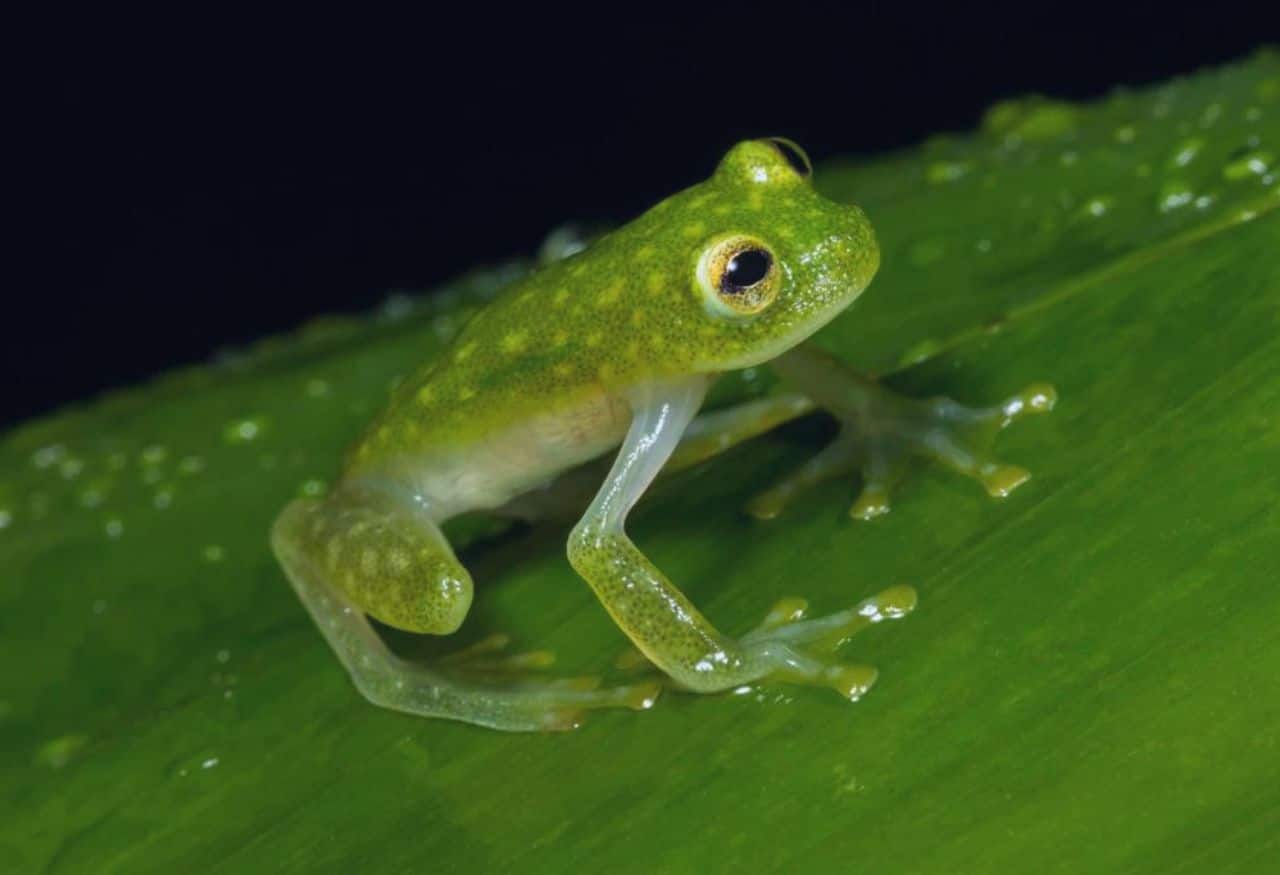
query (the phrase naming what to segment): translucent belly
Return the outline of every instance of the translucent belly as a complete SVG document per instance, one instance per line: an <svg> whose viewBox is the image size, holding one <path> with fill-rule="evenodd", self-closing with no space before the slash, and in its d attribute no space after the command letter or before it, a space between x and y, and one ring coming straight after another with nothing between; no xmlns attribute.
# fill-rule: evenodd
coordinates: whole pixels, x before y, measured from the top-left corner
<svg viewBox="0 0 1280 875"><path fill-rule="evenodd" d="M436 522L467 511L496 509L530 490L546 485L562 472L599 456L621 444L630 422L631 410L624 400L601 392L567 406L488 433L475 441L455 448L437 449L397 459L378 472L361 475L360 481L409 496Z"/></svg>

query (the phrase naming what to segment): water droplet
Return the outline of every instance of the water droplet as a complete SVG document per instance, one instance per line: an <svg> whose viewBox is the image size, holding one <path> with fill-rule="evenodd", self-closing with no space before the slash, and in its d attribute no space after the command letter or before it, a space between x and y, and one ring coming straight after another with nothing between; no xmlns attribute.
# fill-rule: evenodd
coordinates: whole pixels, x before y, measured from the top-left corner
<svg viewBox="0 0 1280 875"><path fill-rule="evenodd" d="M402 293L394 293L387 296L381 307L381 316L387 320L396 321L408 317L414 311L414 300L409 295Z"/></svg>
<svg viewBox="0 0 1280 875"><path fill-rule="evenodd" d="M1067 167L1074 166L1078 161L1078 153L1074 151L1064 151L1059 157L1059 161L1062 166Z"/></svg>
<svg viewBox="0 0 1280 875"><path fill-rule="evenodd" d="M40 469L46 469L61 461L65 456L66 450L65 446L61 444L53 444L39 449L34 452L31 459L34 466Z"/></svg>
<svg viewBox="0 0 1280 875"><path fill-rule="evenodd" d="M327 484L323 480L316 478L311 478L301 483L299 489L301 495L309 497L318 497L324 494Z"/></svg>
<svg viewBox="0 0 1280 875"><path fill-rule="evenodd" d="M220 664L226 664L230 658L230 653L229 649L224 648L217 651L215 658Z"/></svg>
<svg viewBox="0 0 1280 875"><path fill-rule="evenodd" d="M1108 196L1097 196L1090 199L1083 203L1077 212L1078 216L1090 218L1100 218L1110 212L1114 206L1114 199Z"/></svg>
<svg viewBox="0 0 1280 875"><path fill-rule="evenodd" d="M1239 181L1255 176L1265 176L1273 160L1273 156L1269 152L1259 151L1252 151L1224 165L1222 173L1224 178L1230 181Z"/></svg>
<svg viewBox="0 0 1280 875"><path fill-rule="evenodd" d="M6 508L0 508L0 531L8 527L13 523L14 517L12 511Z"/></svg>
<svg viewBox="0 0 1280 875"><path fill-rule="evenodd" d="M315 398L320 398L328 396L331 390L330 384L325 380L317 378L308 381L305 387L305 393L308 397Z"/></svg>
<svg viewBox="0 0 1280 875"><path fill-rule="evenodd" d="M985 238L977 240L974 247L976 251L982 254L988 254L992 249L993 245L991 240Z"/></svg>
<svg viewBox="0 0 1280 875"><path fill-rule="evenodd" d="M1195 196L1186 182L1179 180L1169 180L1162 186L1158 200L1158 208L1163 212L1168 212L1180 208L1193 201Z"/></svg>
<svg viewBox="0 0 1280 875"><path fill-rule="evenodd" d="M195 474L204 470L205 466L204 460L200 456L191 455L185 457L179 462L178 469L180 473L187 475Z"/></svg>
<svg viewBox="0 0 1280 875"><path fill-rule="evenodd" d="M266 420L261 417L247 417L230 423L224 428L223 437L228 443L239 444L251 442L259 438L266 428Z"/></svg>
<svg viewBox="0 0 1280 875"><path fill-rule="evenodd" d="M442 313L431 320L431 327L434 334L442 340L449 340L453 338L466 318L467 314L473 312L473 308L466 308L460 311Z"/></svg>
<svg viewBox="0 0 1280 875"><path fill-rule="evenodd" d="M1022 140L1033 143L1046 142L1060 138L1073 130L1077 124L1077 109L1070 104L1048 100L1042 97L1030 97L1000 102L987 111L982 120L982 127L985 133L1003 135L1004 146L1015 148Z"/></svg>
<svg viewBox="0 0 1280 875"><path fill-rule="evenodd" d="M1199 123L1202 128L1208 128L1213 126L1220 117L1222 113L1222 109L1221 105L1215 102L1208 105L1202 113Z"/></svg>
<svg viewBox="0 0 1280 875"><path fill-rule="evenodd" d="M35 758L39 764L55 769L60 769L66 766L88 741L87 737L80 734L69 734L47 741L37 750Z"/></svg>
<svg viewBox="0 0 1280 875"><path fill-rule="evenodd" d="M1192 138L1180 144L1171 156L1168 163L1171 168L1179 168L1184 167L1191 163L1203 149L1205 142L1198 138Z"/></svg>
<svg viewBox="0 0 1280 875"><path fill-rule="evenodd" d="M168 449L162 445L156 444L145 447L140 453L139 458L141 463L146 466L153 466L161 464L168 458Z"/></svg>
<svg viewBox="0 0 1280 875"><path fill-rule="evenodd" d="M169 508L172 504L174 494L172 489L166 488L157 491L153 496L152 502L154 507L159 510L163 510Z"/></svg>
<svg viewBox="0 0 1280 875"><path fill-rule="evenodd" d="M96 599L91 606L91 612L95 615L102 615L107 610L107 602L102 599Z"/></svg>
<svg viewBox="0 0 1280 875"><path fill-rule="evenodd" d="M221 545L213 544L205 546L202 550L201 556L206 562L213 563L217 563L223 561L226 557L225 549Z"/></svg>
<svg viewBox="0 0 1280 875"><path fill-rule="evenodd" d="M112 539L117 539L122 536L124 529L123 521L117 517L107 519L104 525L104 529L107 536Z"/></svg>
<svg viewBox="0 0 1280 875"><path fill-rule="evenodd" d="M1134 126L1130 125L1126 125L1116 129L1114 133L1114 137L1117 142L1124 144L1131 144L1136 138L1136 130Z"/></svg>
<svg viewBox="0 0 1280 875"><path fill-rule="evenodd" d="M128 458L124 452L114 451L108 455L106 462L108 470L113 471L118 471L122 470L127 466Z"/></svg>
<svg viewBox="0 0 1280 875"><path fill-rule="evenodd" d="M201 763L201 768L205 770L214 768L218 766L220 761L218 757L215 756L204 759Z"/></svg>
<svg viewBox="0 0 1280 875"><path fill-rule="evenodd" d="M933 184L940 184L953 182L963 177L971 170L971 166L968 162L960 161L939 161L932 164L927 168L926 175L927 180Z"/></svg>
<svg viewBox="0 0 1280 875"><path fill-rule="evenodd" d="M1249 106L1244 113L1244 119L1248 122L1256 122L1260 120L1262 116L1262 112L1260 108L1255 106Z"/></svg>
<svg viewBox="0 0 1280 875"><path fill-rule="evenodd" d="M78 502L83 508L94 508L100 506L105 499L106 495L106 490L100 483L88 486L79 493Z"/></svg>

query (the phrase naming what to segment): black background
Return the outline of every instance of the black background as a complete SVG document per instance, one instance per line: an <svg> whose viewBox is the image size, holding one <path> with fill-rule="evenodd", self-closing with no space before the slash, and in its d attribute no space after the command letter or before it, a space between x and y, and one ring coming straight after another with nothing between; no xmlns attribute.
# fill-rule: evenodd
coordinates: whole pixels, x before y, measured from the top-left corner
<svg viewBox="0 0 1280 875"><path fill-rule="evenodd" d="M950 14L918 6L777 4L669 10L597 5L592 12L518 14L498 7L443 7L415 19L364 24L300 13L296 19L91 21L70 16L27 44L6 126L22 158L9 160L18 230L1 316L5 381L0 392L0 424L10 423L296 324L320 312L371 307L392 288L424 288L474 266L533 251L547 230L568 219L619 221L709 172L722 150L741 137L785 133L821 158L905 147L934 132L971 128L994 100L1030 92L1080 99L1237 59L1278 35L1266 5L1086 9L1043 5L1019 15L954 5Z"/></svg>

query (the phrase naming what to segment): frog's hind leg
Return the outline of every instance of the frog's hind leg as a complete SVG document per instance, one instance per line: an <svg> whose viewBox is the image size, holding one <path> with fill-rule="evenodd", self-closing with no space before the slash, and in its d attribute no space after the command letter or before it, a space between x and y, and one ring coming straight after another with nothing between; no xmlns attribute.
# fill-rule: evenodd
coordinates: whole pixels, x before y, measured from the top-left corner
<svg viewBox="0 0 1280 875"><path fill-rule="evenodd" d="M366 613L400 629L438 634L453 632L465 617L471 601L472 581L430 519L388 497L349 489L324 500L296 500L283 511L272 529L272 546L298 596L362 694L375 705L419 715L453 719L510 731L563 730L576 726L584 709L608 707L648 708L658 693L654 683L598 690L596 678L531 679L531 672L547 665L550 654L536 653L504 658L496 652L506 643L502 636L493 636L428 668L395 656L368 622Z"/></svg>
<svg viewBox="0 0 1280 875"><path fill-rule="evenodd" d="M991 497L1003 498L1032 476L1026 469L999 461L991 452L997 433L1024 415L1049 412L1057 400L1053 386L1035 382L1007 400L988 407L968 407L948 398L917 399L900 396L873 380L851 371L842 363L807 343L780 356L771 365L789 382L839 419L842 431L832 443L800 469L751 501L747 511L758 518L776 517L796 495L821 482L860 470L863 482L861 493L849 512L855 519L871 519L888 512L891 490L902 477L912 456L930 457L961 474L979 481Z"/></svg>

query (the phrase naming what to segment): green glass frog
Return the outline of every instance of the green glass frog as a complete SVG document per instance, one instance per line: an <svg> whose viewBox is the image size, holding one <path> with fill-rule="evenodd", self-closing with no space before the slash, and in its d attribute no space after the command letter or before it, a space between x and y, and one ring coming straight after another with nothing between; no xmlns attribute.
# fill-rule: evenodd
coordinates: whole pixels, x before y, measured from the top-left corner
<svg viewBox="0 0 1280 875"><path fill-rule="evenodd" d="M910 454L933 456L1003 496L1027 478L1025 470L993 461L987 452L995 432L1023 413L1051 408L1053 388L1037 384L994 408L969 409L947 399L919 401L899 397L803 342L858 298L877 270L880 255L871 225L859 207L827 200L812 189L810 161L796 143L777 138L742 142L731 149L709 179L663 201L639 218L518 281L471 320L445 353L408 378L350 451L340 478L326 498L294 500L279 516L272 531L272 545L296 591L359 689L371 702L394 709L510 730L547 730L574 727L586 708L651 706L660 688L649 681L601 690L593 680L531 678L540 654L499 658L496 637L428 667L391 654L366 617L415 633L452 634L464 620L472 600L472 581L440 531L442 521L478 509L535 517L550 507L559 487L599 469L586 464L620 446L611 468L568 539L568 559L635 647L679 689L708 693L766 681L821 685L856 700L875 680L875 669L836 662L832 653L860 627L911 611L916 593L900 585L830 617L808 620L798 598L779 602L758 628L737 639L719 632L626 536L626 515L660 471L686 466L820 406L843 425L833 443L748 507L758 517L773 517L794 495L822 480L859 472L864 485L851 514L866 519L888 510L888 492ZM796 390L697 416L709 384L721 373L768 363Z"/></svg>

